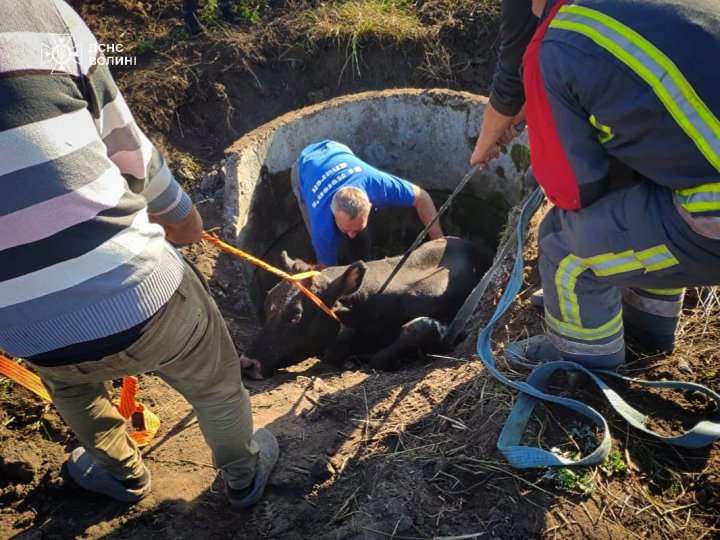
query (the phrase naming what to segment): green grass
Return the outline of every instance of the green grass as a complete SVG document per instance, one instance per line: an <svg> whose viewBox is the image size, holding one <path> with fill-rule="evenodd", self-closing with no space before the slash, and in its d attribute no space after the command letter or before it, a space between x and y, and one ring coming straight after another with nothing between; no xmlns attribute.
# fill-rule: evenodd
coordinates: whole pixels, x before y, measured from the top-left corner
<svg viewBox="0 0 720 540"><path fill-rule="evenodd" d="M563 467L550 469L541 478L550 483L557 489L566 493L587 495L593 492L596 486L592 480L590 474L584 471Z"/></svg>
<svg viewBox="0 0 720 540"><path fill-rule="evenodd" d="M200 9L198 16L201 22L206 23L214 20L218 17L219 11L218 4L217 0L207 0L206 4Z"/></svg>
<svg viewBox="0 0 720 540"><path fill-rule="evenodd" d="M347 54L346 68L350 64L353 73L360 75L360 51L363 44L370 40L388 40L393 42L416 41L433 35L434 28L423 25L412 8L413 3L408 0L352 0L335 4L323 4L314 10L305 12L309 24L308 35L310 42L315 42L330 39L346 44Z"/></svg>
<svg viewBox="0 0 720 540"><path fill-rule="evenodd" d="M430 29L424 26L412 9L412 3L402 0L351 0L347 2L336 4L323 4L319 7L305 13L312 23L311 32L315 38L350 38L358 41L366 37L386 37L396 41L419 39L427 35Z"/></svg>
<svg viewBox="0 0 720 540"><path fill-rule="evenodd" d="M627 471L627 465L620 452L615 451L610 453L597 468L571 468L563 467L550 469L542 476L543 480L551 483L557 489L567 493L585 495L594 492L596 485L593 479L597 476L597 469L607 477L624 475ZM597 448L597 434L595 429L586 425L576 425L567 432L571 443L576 449L563 451L559 449L553 449L554 452L569 459L576 460L580 459L582 455L587 455Z"/></svg>
<svg viewBox="0 0 720 540"><path fill-rule="evenodd" d="M606 476L619 476L627 473L628 467L621 453L616 451L609 454L609 455L600 466L600 470L604 472Z"/></svg>

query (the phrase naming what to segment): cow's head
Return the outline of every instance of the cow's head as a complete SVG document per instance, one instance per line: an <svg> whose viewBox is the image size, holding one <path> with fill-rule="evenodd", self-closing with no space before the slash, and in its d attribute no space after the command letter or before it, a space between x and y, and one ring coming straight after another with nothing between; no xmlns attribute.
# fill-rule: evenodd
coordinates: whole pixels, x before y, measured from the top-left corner
<svg viewBox="0 0 720 540"><path fill-rule="evenodd" d="M261 331L241 358L242 366L246 376L258 379L268 377L278 369L298 363L310 357L321 355L339 333L340 325L290 282L283 280L268 292L265 302L266 321ZM357 262L347 267L340 276L331 280L325 275L327 271L303 280L302 284L310 290L331 309L340 297L354 293L358 289L364 277L366 268L363 262ZM291 260L284 251L281 256L289 273L298 273L307 271L313 268L300 260Z"/></svg>

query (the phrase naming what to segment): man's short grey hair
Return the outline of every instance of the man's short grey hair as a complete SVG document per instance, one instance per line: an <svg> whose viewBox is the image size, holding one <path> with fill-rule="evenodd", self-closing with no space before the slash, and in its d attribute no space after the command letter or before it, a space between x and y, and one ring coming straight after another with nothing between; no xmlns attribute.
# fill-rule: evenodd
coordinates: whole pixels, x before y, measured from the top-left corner
<svg viewBox="0 0 720 540"><path fill-rule="evenodd" d="M331 202L331 209L334 214L340 211L344 212L351 220L360 215L365 215L369 213L371 208L371 204L366 193L362 190L356 187L343 187L335 193Z"/></svg>

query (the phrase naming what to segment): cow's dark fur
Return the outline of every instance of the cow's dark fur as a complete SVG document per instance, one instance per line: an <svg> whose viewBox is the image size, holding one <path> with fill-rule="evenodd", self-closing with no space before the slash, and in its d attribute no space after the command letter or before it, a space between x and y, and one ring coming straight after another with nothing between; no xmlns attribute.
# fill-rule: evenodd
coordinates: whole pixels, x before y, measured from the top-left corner
<svg viewBox="0 0 720 540"><path fill-rule="evenodd" d="M318 275L302 282L338 314L344 328L315 305L293 285L286 281L281 282L268 293L265 303L266 323L241 360L250 377L267 377L280 368L295 364L307 358L324 354L324 359L337 363L352 355L369 353L370 366L380 369L396 369L403 354L410 349L430 348L442 339L447 325L492 262L492 253L462 239L449 237L425 243L414 251L383 293L378 291L401 257L368 262L357 262L348 266L327 268ZM289 272L300 272L311 269L306 263L285 257Z"/></svg>

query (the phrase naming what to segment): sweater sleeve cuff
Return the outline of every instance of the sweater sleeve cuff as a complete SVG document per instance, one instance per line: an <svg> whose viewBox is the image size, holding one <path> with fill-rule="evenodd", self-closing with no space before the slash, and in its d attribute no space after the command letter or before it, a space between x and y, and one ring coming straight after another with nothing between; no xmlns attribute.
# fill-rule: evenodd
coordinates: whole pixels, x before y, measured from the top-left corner
<svg viewBox="0 0 720 540"><path fill-rule="evenodd" d="M174 224L179 222L186 218L190 214L193 204L188 194L181 190L179 190L179 199L176 204L169 209L159 214L151 214L156 219L158 223L165 224Z"/></svg>

